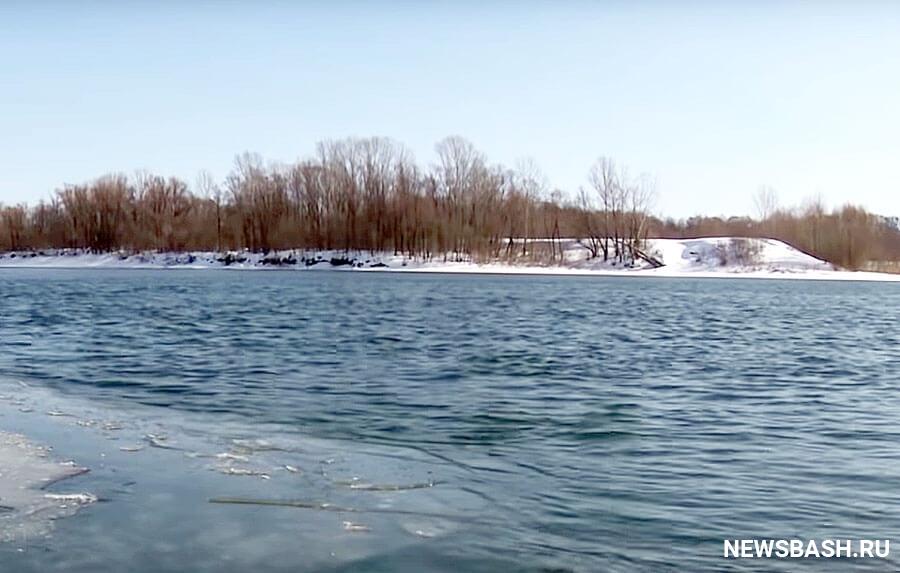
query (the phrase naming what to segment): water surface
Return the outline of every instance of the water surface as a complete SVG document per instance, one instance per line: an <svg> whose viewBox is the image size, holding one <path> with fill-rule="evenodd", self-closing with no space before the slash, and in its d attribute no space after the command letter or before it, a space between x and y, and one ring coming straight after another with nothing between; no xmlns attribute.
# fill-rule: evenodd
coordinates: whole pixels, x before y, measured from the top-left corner
<svg viewBox="0 0 900 573"><path fill-rule="evenodd" d="M0 429L23 432L93 470L58 488L94 492L103 500L57 522L52 536L0 545L0 570L19 571L351 571L485 571L884 570L898 567L900 548L886 560L725 560L723 539L900 539L900 430L899 285L808 281L425 275L358 273L9 269L0 273ZM210 504L210 497L296 502L298 506Z"/></svg>

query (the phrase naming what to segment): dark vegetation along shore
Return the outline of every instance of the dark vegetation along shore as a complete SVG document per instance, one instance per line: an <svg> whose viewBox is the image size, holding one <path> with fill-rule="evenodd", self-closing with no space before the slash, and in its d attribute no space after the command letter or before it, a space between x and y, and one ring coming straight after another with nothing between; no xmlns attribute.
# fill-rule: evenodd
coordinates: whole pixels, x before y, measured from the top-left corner
<svg viewBox="0 0 900 573"><path fill-rule="evenodd" d="M193 188L184 180L142 172L131 177L115 174L56 190L51 200L32 205L11 205L0 207L0 251L52 249L86 249L96 252L270 250L301 249L389 252L424 259L443 257L483 261L562 262L562 238L577 238L593 257L627 263L639 258L653 260L643 249L645 239L735 236L775 238L843 268L896 271L900 260L900 231L894 221L849 204L828 212L820 199L809 199L800 208L780 208L773 190L762 188L754 198L758 216L724 218L697 216L682 221L654 216L651 211L656 191L649 177L632 178L611 160L602 157L588 170L588 185L572 195L551 187L533 161L522 161L514 169L492 164L465 139L450 136L437 144L438 162L427 168L419 167L404 146L384 137L320 142L314 155L289 165L266 164L258 155L242 154L223 182L202 171Z"/></svg>

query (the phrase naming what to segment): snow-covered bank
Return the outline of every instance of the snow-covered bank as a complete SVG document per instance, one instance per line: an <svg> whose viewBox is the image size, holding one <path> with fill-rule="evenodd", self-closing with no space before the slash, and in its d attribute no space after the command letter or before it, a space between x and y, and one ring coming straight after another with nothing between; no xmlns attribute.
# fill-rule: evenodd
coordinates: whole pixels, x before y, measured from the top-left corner
<svg viewBox="0 0 900 573"><path fill-rule="evenodd" d="M730 237L689 239L655 239L648 241L646 251L664 264L657 268L643 261L632 266L589 257L589 250L573 238L561 241L564 262L560 264L540 264L524 259L483 263L455 259L451 256L422 260L389 253L301 250L279 251L266 254L243 252L216 253L212 252L167 253L163 252L94 254L78 251L53 251L0 253L0 267L51 268L173 268L202 269L211 268L256 269L338 270L461 273L645 276L674 277L741 277L839 280L900 281L900 276L880 273L843 271L777 240Z"/></svg>

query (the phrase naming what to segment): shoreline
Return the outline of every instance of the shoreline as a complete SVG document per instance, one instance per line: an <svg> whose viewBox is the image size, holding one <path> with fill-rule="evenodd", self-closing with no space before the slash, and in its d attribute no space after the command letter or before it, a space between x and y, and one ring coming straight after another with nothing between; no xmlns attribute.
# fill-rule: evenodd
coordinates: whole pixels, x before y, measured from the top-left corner
<svg viewBox="0 0 900 573"><path fill-rule="evenodd" d="M665 279L734 279L801 280L847 282L900 282L900 274L864 271L772 267L768 268L731 266L716 270L707 269L685 270L665 266L657 268L589 268L559 265L453 262L415 262L411 264L369 266L331 265L327 263L310 266L301 264L283 265L272 265L256 262L225 265L221 264L179 261L185 254L154 253L151 260L134 260L147 255L134 255L123 259L120 255L64 254L20 256L10 259L8 254L0 254L0 271L10 269L49 270L144 270L148 271L191 270L195 271L218 270L234 271L335 272L459 275L571 277L621 277L634 278L645 277ZM157 258L169 259L165 262L152 260Z"/></svg>
<svg viewBox="0 0 900 573"><path fill-rule="evenodd" d="M405 273L621 277L819 280L870 282L900 282L900 274L843 270L774 239L750 239L742 237L709 237L692 239L649 239L645 247L662 266L655 266L642 260L627 264L589 258L587 249L576 239L559 240L558 262L551 264L524 257L497 260L487 263L463 260L459 256L443 255L428 259L416 258L387 251L293 249L260 253L245 251L117 252L100 254L75 249L26 251L0 253L0 268L59 269L91 269L202 270L213 269L246 270L392 272Z"/></svg>

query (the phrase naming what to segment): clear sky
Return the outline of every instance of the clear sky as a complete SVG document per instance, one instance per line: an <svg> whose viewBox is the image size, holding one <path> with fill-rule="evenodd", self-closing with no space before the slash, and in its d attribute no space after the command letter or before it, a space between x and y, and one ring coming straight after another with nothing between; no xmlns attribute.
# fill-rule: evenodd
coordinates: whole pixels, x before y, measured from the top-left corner
<svg viewBox="0 0 900 573"><path fill-rule="evenodd" d="M462 134L493 160L513 167L518 158L533 157L554 185L574 194L597 155L613 157L635 174L646 172L657 178L657 212L673 216L750 214L754 192L762 185L772 185L785 205L819 193L829 207L853 201L881 214L900 214L900 2L532 2L451 1L291 2L259 1L177 2L80 1L34 2L12 0L0 3L0 203L36 202L63 184L87 181L105 173L146 169L195 181L199 169L209 169L219 180L227 174L237 153L254 150L269 160L288 162L310 153L321 138L386 135L408 145L422 166L434 161L434 144L445 135Z"/></svg>

